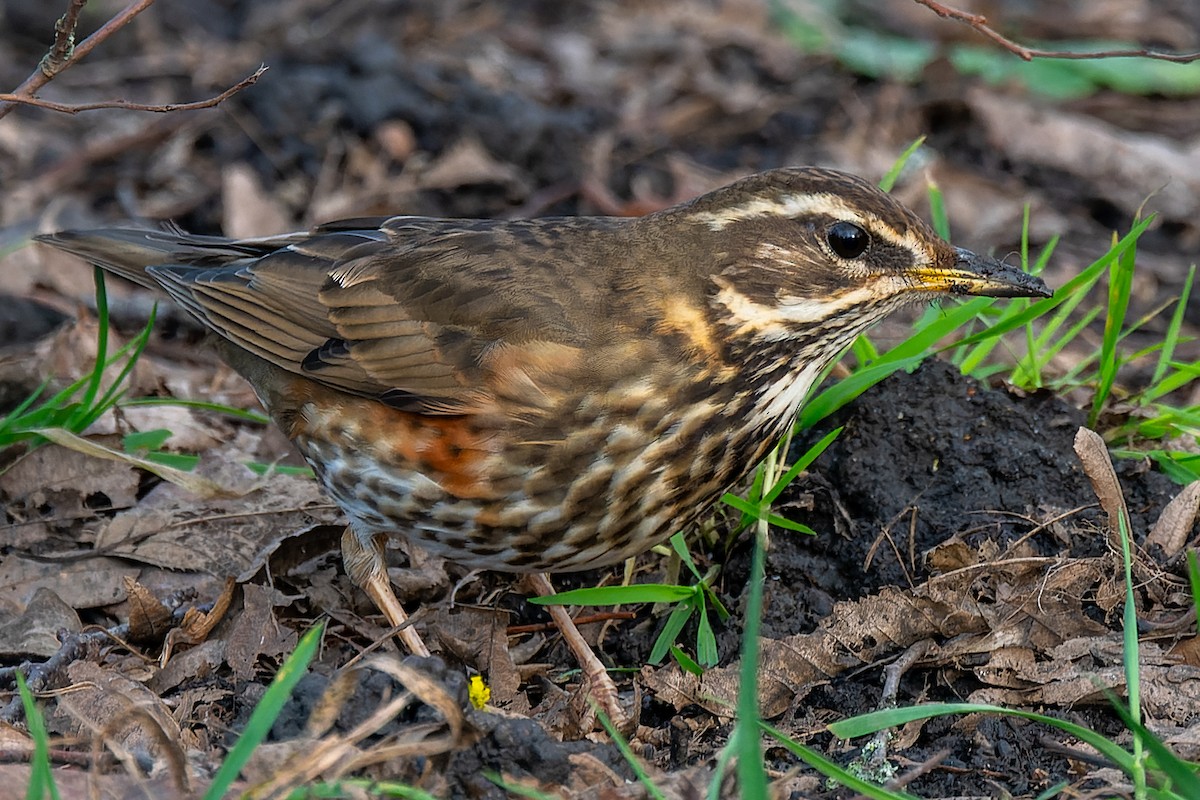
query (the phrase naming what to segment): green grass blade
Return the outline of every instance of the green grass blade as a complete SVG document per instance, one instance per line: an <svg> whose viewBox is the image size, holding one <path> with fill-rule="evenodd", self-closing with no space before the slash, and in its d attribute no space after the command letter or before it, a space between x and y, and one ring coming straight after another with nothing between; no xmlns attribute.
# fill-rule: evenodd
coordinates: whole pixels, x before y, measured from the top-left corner
<svg viewBox="0 0 1200 800"><path fill-rule="evenodd" d="M596 706L596 716L625 760L630 766L638 780L649 796L657 800L666 800L665 795L653 782L625 738L616 729L603 711Z"/></svg>
<svg viewBox="0 0 1200 800"><path fill-rule="evenodd" d="M764 767L760 727L761 722L758 705L758 675L760 656L759 632L763 605L763 587L765 580L766 525L760 521L755 535L744 620L739 688L737 698L737 717L731 747L737 756L736 772L741 798L768 798L766 772ZM778 452L774 451L767 457L765 472L772 473Z"/></svg>
<svg viewBox="0 0 1200 800"><path fill-rule="evenodd" d="M626 586L612 586L577 589L546 596L529 598L528 602L538 605L585 605L594 606L617 605L632 603L673 603L692 598L697 593L695 587L654 584L637 584Z"/></svg>
<svg viewBox="0 0 1200 800"><path fill-rule="evenodd" d="M239 420L257 423L265 425L270 423L270 418L259 412L234 407L209 401L158 397L147 397L122 400L120 404L122 408L140 407L174 406L218 413Z"/></svg>
<svg viewBox="0 0 1200 800"><path fill-rule="evenodd" d="M294 789L287 796L287 800L349 800L349 798L400 798L404 800L440 800L434 795L421 789L393 781L358 779L344 779L329 783L319 783ZM513 794L545 800L561 800L558 798L543 794L523 794L506 786ZM485 770L484 775L491 781L490 774Z"/></svg>
<svg viewBox="0 0 1200 800"><path fill-rule="evenodd" d="M83 406L89 408L93 406L102 384L102 380L108 357L107 350L109 323L106 286L104 272L100 267L96 266L94 272L95 293L97 316L97 353L95 361L82 402Z"/></svg>
<svg viewBox="0 0 1200 800"><path fill-rule="evenodd" d="M1200 378L1200 362L1186 363L1172 362L1167 366L1173 367L1176 371L1158 380L1146 390L1142 394L1140 398L1143 403L1151 403L1163 396L1178 390Z"/></svg>
<svg viewBox="0 0 1200 800"><path fill-rule="evenodd" d="M926 140L926 136L922 135L912 142L900 155L878 183L879 188L886 192L890 192L894 187L895 183L909 160L916 153Z"/></svg>
<svg viewBox="0 0 1200 800"><path fill-rule="evenodd" d="M31 761L30 781L26 793L27 800L42 800L48 794L52 800L60 800L60 795L52 772L49 755L49 739L44 719L29 688L21 671L16 670L16 680L23 710L34 749Z"/></svg>
<svg viewBox="0 0 1200 800"><path fill-rule="evenodd" d="M716 611L720 620L724 621L728 620L731 615L712 588L705 582L700 586L707 601L708 606Z"/></svg>
<svg viewBox="0 0 1200 800"><path fill-rule="evenodd" d="M120 372L100 399L90 404L84 404L83 409L85 413L75 422L75 426L69 429L77 433L81 433L109 408L117 402L124 393L124 384L148 343L156 318L157 305L152 309L149 319L144 327L134 339L117 353L113 360L124 357L125 361Z"/></svg>
<svg viewBox="0 0 1200 800"><path fill-rule="evenodd" d="M670 538L669 543L674 551L698 581L702 581L703 577L696 565L687 547L684 534L681 532L675 534Z"/></svg>
<svg viewBox="0 0 1200 800"><path fill-rule="evenodd" d="M1197 632L1200 633L1200 563L1198 563L1197 551L1191 548L1187 553L1188 576L1192 597L1193 608L1196 614Z"/></svg>
<svg viewBox="0 0 1200 800"><path fill-rule="evenodd" d="M951 240L949 221L943 195L938 186L930 176L927 180L927 192L930 205L931 222L936 233L947 241Z"/></svg>
<svg viewBox="0 0 1200 800"><path fill-rule="evenodd" d="M715 667L719 662L719 655L715 636L708 618L707 604L701 601L698 605L699 611L699 617L697 633L696 650L698 662L706 668Z"/></svg>
<svg viewBox="0 0 1200 800"><path fill-rule="evenodd" d="M481 773L484 777L514 797L525 798L532 800L563 800L561 794L550 794L541 790L518 783L515 779L511 781L497 771L484 769Z"/></svg>
<svg viewBox="0 0 1200 800"><path fill-rule="evenodd" d="M898 370L914 367L925 358L925 354L921 353L904 359L874 364L866 368L855 372L820 392L803 406L798 418L801 428L809 429L845 405L882 380Z"/></svg>
<svg viewBox="0 0 1200 800"><path fill-rule="evenodd" d="M244 731L226 757L205 794L203 800L219 800L226 795L255 750L265 739L275 721L299 680L303 677L319 646L325 626L323 620L303 635L292 654L285 660L261 699L254 709Z"/></svg>
<svg viewBox="0 0 1200 800"><path fill-rule="evenodd" d="M1130 526L1123 500L1117 519L1121 543L1124 575L1125 599L1122 624L1123 640L1122 655L1129 706L1126 716L1131 722L1140 724L1142 717L1140 710L1140 651L1138 638L1136 604L1133 589L1132 560L1130 542ZM1134 786L1135 796L1144 797L1146 789L1146 777L1142 749L1146 743L1141 735L1134 734L1133 741L1132 778ZM1125 711L1117 701L1118 712Z"/></svg>
<svg viewBox="0 0 1200 800"><path fill-rule="evenodd" d="M1167 370L1179 338L1196 271L1196 264L1191 264L1185 282L1164 338L1163 345L1158 362L1150 382L1151 387L1156 386L1163 378Z"/></svg>
<svg viewBox="0 0 1200 800"><path fill-rule="evenodd" d="M793 521L771 512L767 511L765 505L757 505L730 493L726 493L720 500L738 510L757 519L764 520L770 524L780 528L810 535L817 535L809 526Z"/></svg>
<svg viewBox="0 0 1200 800"><path fill-rule="evenodd" d="M903 708L886 709L865 714L830 724L828 728L837 738L848 739L871 734L887 728L901 726L913 721L948 715L964 715L974 713L986 713L1013 716L1045 724L1065 732L1090 745L1128 774L1132 767L1132 756L1118 745L1100 734L1078 724L1037 713L986 704L964 703L933 703Z"/></svg>
<svg viewBox="0 0 1200 800"><path fill-rule="evenodd" d="M1108 303L1100 355L1099 379L1088 420L1088 426L1094 428L1101 412L1108 400L1114 385L1119 364L1116 354L1116 346L1123 330L1131 292L1136 256L1136 246L1131 246L1121 253L1110 265Z"/></svg>
<svg viewBox="0 0 1200 800"><path fill-rule="evenodd" d="M1024 310L1006 319L996 327L967 337L960 341L959 345L971 344L1025 325L1030 322L1045 315L1075 295L1077 291L1094 284L1107 268L1124 253L1133 246L1153 221L1154 217L1150 216L1134 225L1130 232L1120 239L1103 255L1056 290L1054 296L1030 303Z"/></svg>
<svg viewBox="0 0 1200 800"><path fill-rule="evenodd" d="M877 800L920 800L913 795L900 791L893 791L869 782L823 756L815 751L796 742L781 731L762 721L761 726L762 730L772 737L783 747L810 766L833 781L863 796Z"/></svg>
<svg viewBox="0 0 1200 800"><path fill-rule="evenodd" d="M677 645L671 645L669 652L682 669L687 672L698 677L703 675L704 670L697 662L692 659Z"/></svg>
<svg viewBox="0 0 1200 800"><path fill-rule="evenodd" d="M932 352L932 348L941 340L961 327L994 302L992 298L981 297L962 302L946 311L919 329L912 335L883 354L870 366L857 370L845 378L820 392L803 406L799 416L799 424L803 430L811 427L894 372L915 367Z"/></svg>
<svg viewBox="0 0 1200 800"><path fill-rule="evenodd" d="M850 352L854 359L855 363L859 368L868 365L878 358L879 353L867 334L860 334L855 340L851 346Z"/></svg>
<svg viewBox="0 0 1200 800"><path fill-rule="evenodd" d="M769 504L774 502L792 481L815 461L832 443L842 431L844 427L840 426L827 434L804 453L775 484L763 499Z"/></svg>
<svg viewBox="0 0 1200 800"><path fill-rule="evenodd" d="M656 639L649 657L650 664L660 664L667 653L677 640L681 631L695 609L695 605L685 601L677 604L668 618L663 629Z"/></svg>
<svg viewBox="0 0 1200 800"><path fill-rule="evenodd" d="M1086 312L1073 324L1049 345L1040 343L1044 337L1040 336L1035 341L1033 350L1028 351L1018 363L1011 380L1016 386L1029 387L1036 385L1032 377L1040 374L1042 369L1065 347L1092 323L1102 310L1098 306ZM1057 328L1058 313L1049 323ZM1062 385L1061 379L1051 382L1055 385Z"/></svg>
<svg viewBox="0 0 1200 800"><path fill-rule="evenodd" d="M1022 271L1030 271L1029 256L1030 203L1026 202L1023 207L1020 249L1020 263ZM1034 387L1041 387L1043 383L1041 369L1042 362L1035 356L1029 360L1034 369L1028 374L1029 384ZM1034 327L1030 322L1024 325L1026 352L1030 354L1036 354ZM1023 305L1028 306L1027 302Z"/></svg>
<svg viewBox="0 0 1200 800"><path fill-rule="evenodd" d="M1184 761L1174 754L1157 736L1134 717L1114 696L1113 707L1124 723L1134 734L1135 741L1141 741L1150 752L1155 766L1162 771L1171 782L1170 793L1163 796L1175 798L1200 798L1200 778L1196 773L1196 767ZM1146 786L1141 787L1144 796ZM1135 793L1140 788L1135 785Z"/></svg>

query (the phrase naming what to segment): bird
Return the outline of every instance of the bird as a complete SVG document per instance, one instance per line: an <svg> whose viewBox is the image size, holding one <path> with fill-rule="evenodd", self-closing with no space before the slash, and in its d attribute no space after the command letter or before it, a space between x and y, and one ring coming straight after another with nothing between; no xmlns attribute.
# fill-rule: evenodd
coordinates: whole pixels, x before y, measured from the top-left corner
<svg viewBox="0 0 1200 800"><path fill-rule="evenodd" d="M648 550L703 517L721 494L741 481L787 432L810 389L858 335L899 307L954 295L1049 297L1044 281L1008 264L950 245L900 202L859 176L821 167L786 167L753 174L681 204L640 217L554 217L514 220L471 220L405 216L347 219L291 234L245 239L130 228L61 231L35 238L168 295L209 331L223 360L247 379L271 417L298 450L349 521L341 543L347 574L369 595L413 654L429 653L391 588L383 555L390 535L469 568L532 574L539 594L553 593L546 575L609 566ZM597 702L614 716L621 714L615 685L561 606L550 606Z"/></svg>

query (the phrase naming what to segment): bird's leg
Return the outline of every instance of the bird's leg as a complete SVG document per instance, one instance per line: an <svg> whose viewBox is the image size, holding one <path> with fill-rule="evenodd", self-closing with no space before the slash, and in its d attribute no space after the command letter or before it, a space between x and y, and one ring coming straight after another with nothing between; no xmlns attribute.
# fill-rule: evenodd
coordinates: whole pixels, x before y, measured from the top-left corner
<svg viewBox="0 0 1200 800"><path fill-rule="evenodd" d="M586 641L563 606L549 604L546 608L580 666L585 679L585 688L618 730L627 730L629 718L619 704L617 688L593 649ZM546 573L531 573L528 578L535 592L542 596L554 595L554 590Z"/></svg>
<svg viewBox="0 0 1200 800"><path fill-rule="evenodd" d="M392 626L399 628L397 635L409 652L418 656L429 656L430 652L416 630L407 624L408 618L391 587L384 558L386 539L386 534L371 535L369 547L358 537L352 527L347 527L341 540L344 565L352 582L363 589Z"/></svg>

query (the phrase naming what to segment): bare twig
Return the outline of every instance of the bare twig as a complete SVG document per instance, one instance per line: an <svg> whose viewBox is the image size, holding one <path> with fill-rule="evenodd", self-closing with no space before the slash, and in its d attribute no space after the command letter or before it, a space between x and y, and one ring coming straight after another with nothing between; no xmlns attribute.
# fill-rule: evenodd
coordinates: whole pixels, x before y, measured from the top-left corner
<svg viewBox="0 0 1200 800"><path fill-rule="evenodd" d="M261 66L254 73L215 97L200 101L159 105L143 104L121 99L79 104L66 104L40 99L36 93L59 73L75 64L136 16L153 4L155 0L133 0L122 10L81 43L75 45L75 33L80 12L86 0L69 0L67 11L56 23L54 43L35 71L11 93L0 93L0 119L20 105L34 106L64 113L76 114L82 111L109 108L161 113L209 108L215 106L256 82L267 67Z"/></svg>
<svg viewBox="0 0 1200 800"><path fill-rule="evenodd" d="M71 663L91 657L104 644L114 641L127 647L124 643L129 636L130 627L127 622L108 629L93 628L73 633L64 630L60 634L61 648L45 661L37 664L27 662L19 666L0 668L0 683L15 682L15 673L20 670L27 675L26 682L32 692L40 692L62 675ZM185 590L165 599L164 606L173 607L172 619L180 622L191 608L206 611L211 610L213 604L184 604L190 590ZM23 716L22 702L19 694L0 710L0 721L10 724Z"/></svg>
<svg viewBox="0 0 1200 800"><path fill-rule="evenodd" d="M56 38L51 50L39 66L12 94L23 98L33 98L38 90L51 81L56 74L75 64L113 34L125 26L137 15L153 4L154 0L134 0L93 34L76 46L70 47L74 37L74 24L77 20L78 12L71 15L77 0L71 0L71 6L56 25ZM0 103L0 119L5 116L19 104L9 100ZM60 54L62 58L56 58L56 54Z"/></svg>
<svg viewBox="0 0 1200 800"><path fill-rule="evenodd" d="M985 16L967 12L943 4L934 0L913 0L928 8L940 17L964 23L1004 49L1027 61L1037 58L1072 59L1094 59L1139 57L1176 63L1190 63L1200 60L1200 52L1179 54L1169 53L1146 49L1123 49L1087 52L1044 50L1026 47L1009 39L989 26Z"/></svg>
<svg viewBox="0 0 1200 800"><path fill-rule="evenodd" d="M0 93L0 102L22 104L70 114L99 109L120 109L159 113L193 110L214 107L240 91L254 84L267 69L264 64L253 73L218 95L201 101L157 105L143 104L121 99L79 104L66 104L45 100L41 98L16 94Z"/></svg>

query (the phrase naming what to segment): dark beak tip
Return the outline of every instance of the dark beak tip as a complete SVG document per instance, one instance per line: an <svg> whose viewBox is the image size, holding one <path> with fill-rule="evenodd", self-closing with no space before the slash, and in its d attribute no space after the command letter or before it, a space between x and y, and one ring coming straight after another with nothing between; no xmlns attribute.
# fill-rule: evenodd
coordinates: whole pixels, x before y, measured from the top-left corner
<svg viewBox="0 0 1200 800"><path fill-rule="evenodd" d="M1053 297L1053 292L1040 277L1024 272L1017 268L1002 262L982 257L968 250L957 248L957 265L964 270L975 273L993 284L985 294L1000 297L1033 297L1048 298Z"/></svg>

